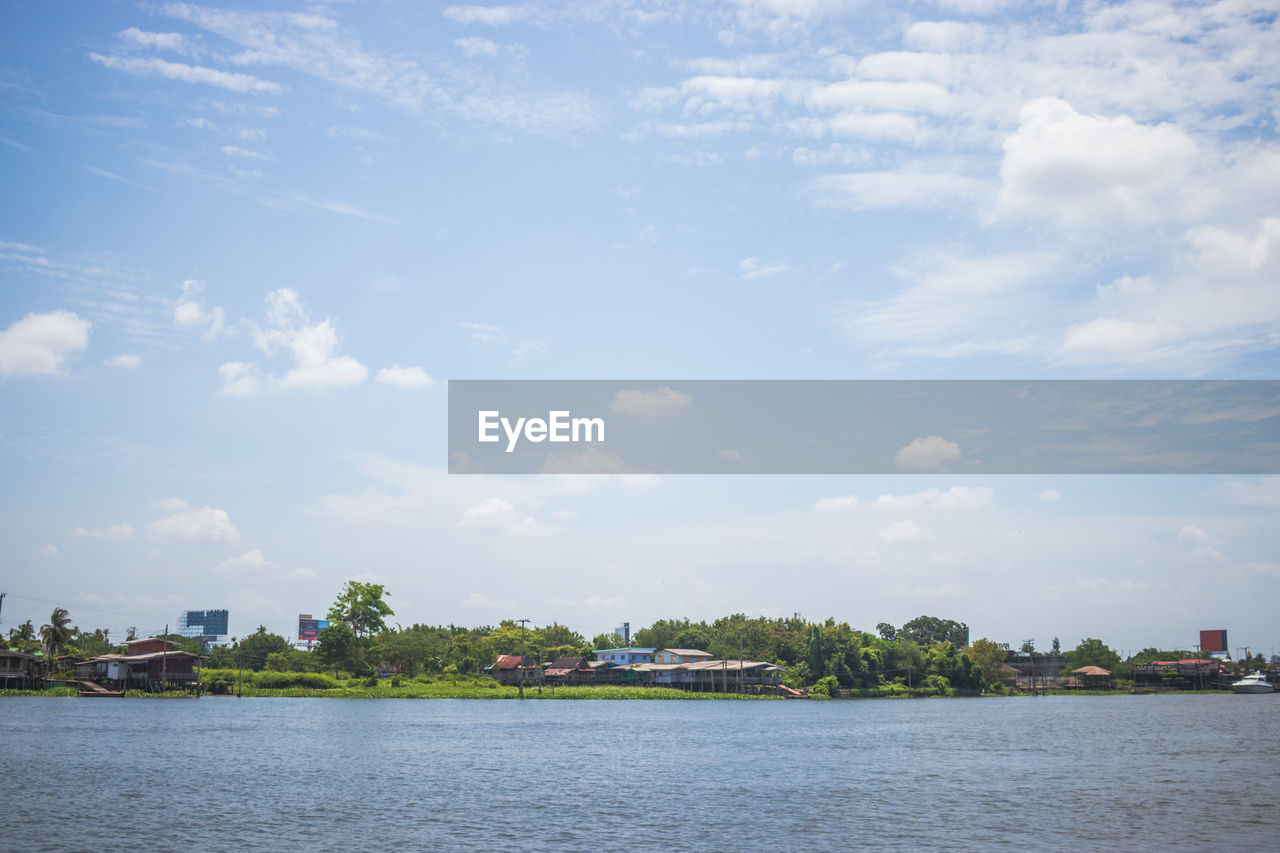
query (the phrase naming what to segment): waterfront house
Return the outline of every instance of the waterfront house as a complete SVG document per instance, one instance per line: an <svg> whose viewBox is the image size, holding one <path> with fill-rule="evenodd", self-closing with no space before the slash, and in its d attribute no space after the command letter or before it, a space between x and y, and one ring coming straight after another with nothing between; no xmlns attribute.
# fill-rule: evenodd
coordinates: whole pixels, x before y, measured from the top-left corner
<svg viewBox="0 0 1280 853"><path fill-rule="evenodd" d="M592 668L591 663L586 657L559 657L549 665L542 675L550 683L560 685L574 685L589 684L595 681L596 670Z"/></svg>
<svg viewBox="0 0 1280 853"><path fill-rule="evenodd" d="M653 658L653 664L675 664L694 663L708 660L712 657L708 652L694 649L675 649L664 648L654 651Z"/></svg>
<svg viewBox="0 0 1280 853"><path fill-rule="evenodd" d="M17 688L35 676L39 659L36 655L6 649L0 651L0 687Z"/></svg>
<svg viewBox="0 0 1280 853"><path fill-rule="evenodd" d="M511 685L520 684L533 684L540 680L541 672L533 659L527 656L511 655L500 655L495 663L487 669L493 678L503 684Z"/></svg>
<svg viewBox="0 0 1280 853"><path fill-rule="evenodd" d="M161 650L123 655L113 653L92 658L75 665L75 676L78 680L111 682L125 689L164 689L165 685L194 683L197 679L195 669L200 656L194 653L161 648ZM170 643L159 639L156 643Z"/></svg>
<svg viewBox="0 0 1280 853"><path fill-rule="evenodd" d="M629 647L625 648L617 648L593 650L596 660L618 666L628 666L634 664L652 663L655 649L651 648Z"/></svg>

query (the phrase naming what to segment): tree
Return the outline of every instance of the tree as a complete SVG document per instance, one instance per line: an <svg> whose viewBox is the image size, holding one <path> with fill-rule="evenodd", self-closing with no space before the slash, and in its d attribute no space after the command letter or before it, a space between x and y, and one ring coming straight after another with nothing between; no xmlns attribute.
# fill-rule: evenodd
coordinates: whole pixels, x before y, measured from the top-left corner
<svg viewBox="0 0 1280 853"><path fill-rule="evenodd" d="M267 664L270 655L275 654L279 655L286 659L287 654L292 648L287 639L277 634L268 632L265 626L260 625L256 632L241 640L237 648L239 655L244 657L246 663L253 671L261 671Z"/></svg>
<svg viewBox="0 0 1280 853"><path fill-rule="evenodd" d="M1051 650L1051 654L1056 656L1061 654L1061 650L1059 638L1056 636L1054 636L1052 641Z"/></svg>
<svg viewBox="0 0 1280 853"><path fill-rule="evenodd" d="M613 633L607 633L595 636L592 641L592 649L599 649L618 648L622 647L625 641L619 634Z"/></svg>
<svg viewBox="0 0 1280 853"><path fill-rule="evenodd" d="M952 620L929 616L921 616L904 624L898 635L922 645L951 643L957 647L967 644L968 627L963 623Z"/></svg>
<svg viewBox="0 0 1280 853"><path fill-rule="evenodd" d="M712 642L710 635L700 628L691 626L681 631L674 639L674 647L678 648L707 651Z"/></svg>
<svg viewBox="0 0 1280 853"><path fill-rule="evenodd" d="M1098 666L1115 674L1121 663L1119 654L1105 645L1101 640L1094 638L1088 638L1082 640L1079 646L1066 654L1066 669L1072 670L1085 666Z"/></svg>
<svg viewBox="0 0 1280 853"><path fill-rule="evenodd" d="M71 640L72 630L69 626L70 620L68 611L61 607L57 607L51 613L50 622L41 627L40 634L42 642L51 657L56 657L59 650Z"/></svg>
<svg viewBox="0 0 1280 853"><path fill-rule="evenodd" d="M335 621L319 632L314 653L319 661L333 668L336 676L339 667L351 667L356 643L354 635L346 623L341 621Z"/></svg>
<svg viewBox="0 0 1280 853"><path fill-rule="evenodd" d="M366 583L352 580L347 582L343 590L327 613L330 622L343 622L348 626L356 639L360 640L385 629L384 617L395 615L394 611L382 598L390 596L382 584Z"/></svg>
<svg viewBox="0 0 1280 853"><path fill-rule="evenodd" d="M983 680L989 685L995 685L1009 682L1010 676L1005 667L1007 652L1003 647L988 639L983 638L974 642L966 651L977 667L981 672Z"/></svg>
<svg viewBox="0 0 1280 853"><path fill-rule="evenodd" d="M895 639L898 630L890 623L882 622L877 624L876 629L879 635L882 639L891 641Z"/></svg>
<svg viewBox="0 0 1280 853"><path fill-rule="evenodd" d="M328 612L328 618L331 623L342 622L349 628L354 640L354 661L356 669L360 669L363 649L366 638L386 629L384 618L395 614L383 598L390 595L382 584L367 583L351 580L346 583L341 593Z"/></svg>

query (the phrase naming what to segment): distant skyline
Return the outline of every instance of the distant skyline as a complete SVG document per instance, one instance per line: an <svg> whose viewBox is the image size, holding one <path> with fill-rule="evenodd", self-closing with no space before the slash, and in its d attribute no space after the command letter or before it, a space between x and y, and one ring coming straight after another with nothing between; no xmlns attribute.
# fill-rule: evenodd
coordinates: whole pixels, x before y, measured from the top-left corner
<svg viewBox="0 0 1280 853"><path fill-rule="evenodd" d="M446 473L446 382L451 379L953 379L1277 378L1280 347L1280 9L1275 2L1125 3L941 0L894 5L814 0L618 0L489 6L386 3L217 7L188 3L4 4L0 16L0 552L1 631L64 605L80 627L156 632L185 609L228 608L236 637L263 626L291 637L298 613L324 614L347 578L384 582L399 623L495 624L506 617L567 624L589 638L621 624L744 613L846 620L862 630L930 614L967 622L974 638L1069 647L1092 635L1121 650L1194 645L1200 629L1227 628L1233 645L1272 654L1280 645L1273 605L1280 593L1280 478L1257 476L451 476Z"/></svg>

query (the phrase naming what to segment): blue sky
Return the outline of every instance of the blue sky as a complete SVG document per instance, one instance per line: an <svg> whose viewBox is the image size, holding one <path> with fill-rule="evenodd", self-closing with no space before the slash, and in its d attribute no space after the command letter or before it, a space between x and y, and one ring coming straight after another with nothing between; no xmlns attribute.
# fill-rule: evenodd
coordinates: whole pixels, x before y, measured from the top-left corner
<svg viewBox="0 0 1280 853"><path fill-rule="evenodd" d="M950 0L901 4L747 0L724 4L620 1L483 7L379 3L221 7L162 3L4 4L0 18L0 448L5 627L64 603L81 626L158 630L185 608L229 607L235 634L263 624L289 636L297 612L323 612L347 577L385 581L400 622L563 621L591 636L625 621L744 612L900 623L924 612L962 620L998 642L1096 636L1122 649L1194 644L1199 628L1229 628L1233 643L1268 650L1280 642L1269 608L1280 584L1276 478L1146 477L450 477L445 474L445 382L451 378L1275 378L1280 337L1280 43L1277 2L1083 4Z"/></svg>

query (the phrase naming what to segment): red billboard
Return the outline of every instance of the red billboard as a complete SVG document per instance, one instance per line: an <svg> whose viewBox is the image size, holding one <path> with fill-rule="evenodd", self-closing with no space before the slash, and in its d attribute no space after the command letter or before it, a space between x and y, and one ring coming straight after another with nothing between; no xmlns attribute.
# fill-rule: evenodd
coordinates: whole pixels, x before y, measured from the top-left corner
<svg viewBox="0 0 1280 853"><path fill-rule="evenodd" d="M1227 632L1224 628L1223 630L1200 630L1200 648L1201 652L1225 652L1229 651L1227 636Z"/></svg>

